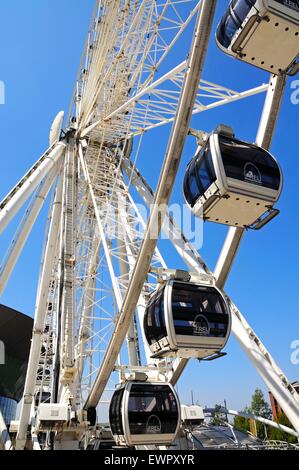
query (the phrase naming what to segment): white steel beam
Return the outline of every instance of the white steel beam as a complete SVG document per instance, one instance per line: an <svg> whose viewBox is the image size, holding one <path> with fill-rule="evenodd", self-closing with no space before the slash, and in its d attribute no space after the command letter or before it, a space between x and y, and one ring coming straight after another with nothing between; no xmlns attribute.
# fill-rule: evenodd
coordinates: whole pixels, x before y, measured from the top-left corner
<svg viewBox="0 0 299 470"><path fill-rule="evenodd" d="M129 99L123 104L109 114L94 122L80 132L80 137L83 138L89 135L98 128L110 128L112 122L111 132L115 126L122 126L116 120L125 113L132 113L132 116L127 118L131 121L131 135L137 135L158 127L172 123L175 118L175 111L180 91L181 84L187 65L186 60L172 69L164 75ZM194 115L250 97L265 92L269 86L264 84L242 92L234 91L207 81L203 80L200 83L195 104L192 113ZM204 104L202 98L212 101ZM175 82L177 90L172 89ZM147 114L146 118L146 122L144 122L144 114ZM163 84L163 89L159 89ZM128 123L124 123L126 128Z"/></svg>
<svg viewBox="0 0 299 470"><path fill-rule="evenodd" d="M286 82L286 75L280 75L278 76L271 76L269 85L259 126L256 138L256 144L266 149L270 148L277 124L280 110L284 93Z"/></svg>
<svg viewBox="0 0 299 470"><path fill-rule="evenodd" d="M95 265L98 261L99 248L96 237L94 237L91 244L92 248L91 252L95 253L96 259L95 264L93 257L91 263L89 258L88 276L85 282L85 294L82 300L82 304L80 306L82 312L78 329L79 333L78 335L77 354L77 370L78 372L77 381L82 380L84 369L84 354L86 354L85 350L90 333L90 328L95 306L96 286L96 282ZM92 223L93 233L95 232L95 222Z"/></svg>
<svg viewBox="0 0 299 470"><path fill-rule="evenodd" d="M245 233L245 229L234 227L230 227L228 230L227 235L225 240L215 267L214 274L217 284L218 288L223 288L225 284L231 270L232 266Z"/></svg>
<svg viewBox="0 0 299 470"><path fill-rule="evenodd" d="M41 347L41 340L44 330L44 326L47 309L46 307L51 276L53 264L57 250L58 237L61 218L62 204L62 198L63 180L60 175L53 206L52 215L47 244L45 252L43 265L37 295L33 333L27 371L18 431L16 441L16 449L23 449L26 443L27 435L27 430L34 398L35 387Z"/></svg>
<svg viewBox="0 0 299 470"><path fill-rule="evenodd" d="M293 436L297 438L299 438L299 433L295 431L291 428L284 425L282 425L274 421L249 413L241 412L233 410L228 410L222 407L218 410L221 414L222 413L234 416L238 416L243 417L247 419L251 419L279 430Z"/></svg>
<svg viewBox="0 0 299 470"><path fill-rule="evenodd" d="M279 76L271 76L265 101L262 115L256 139L256 144L268 150L270 147L277 123L283 95L285 87L286 78L283 74ZM223 288L228 277L242 240L245 233L245 229L233 227L230 227L225 241L214 271L214 275L219 288Z"/></svg>
<svg viewBox="0 0 299 470"><path fill-rule="evenodd" d="M0 276L0 296L4 290L16 264L25 245L33 227L40 212L47 197L56 176L56 169L50 173L36 197L34 202L28 213L22 226L11 246L8 256L3 265Z"/></svg>
<svg viewBox="0 0 299 470"><path fill-rule="evenodd" d="M167 207L178 170L186 136L189 130L189 125L200 79L204 64L216 6L216 0L207 0L202 3L196 26L194 39L192 45L185 79L175 121L173 126L160 177L152 211L150 215L147 227L121 310L117 319L114 331L104 358L92 389L86 402L85 408L95 407L99 401L115 365L121 347L129 327L133 313L136 308L141 291L146 280L157 242L157 238L152 236L154 227L158 237L162 227L164 216L160 212L162 207Z"/></svg>
<svg viewBox="0 0 299 470"><path fill-rule="evenodd" d="M0 205L0 235L33 192L42 181L59 161L64 154L66 145L62 142L58 142L54 147L49 149L37 162L27 174L15 187L2 202Z"/></svg>
<svg viewBox="0 0 299 470"><path fill-rule="evenodd" d="M212 275L208 268L205 264L196 250L181 231L173 219L167 212L165 216L165 222L163 226L163 231L171 242L178 253L190 270L198 273ZM144 201L150 208L153 203L154 199L154 192L133 163L127 159L123 159L122 168ZM176 384L183 372L188 362L188 359L176 359L173 363L172 369L167 376L170 383L174 385ZM142 326L146 305L144 299L140 299L139 302L140 311L139 316L140 323ZM145 350L148 363L149 364L154 361L151 358L151 352L147 344L145 336L144 339Z"/></svg>

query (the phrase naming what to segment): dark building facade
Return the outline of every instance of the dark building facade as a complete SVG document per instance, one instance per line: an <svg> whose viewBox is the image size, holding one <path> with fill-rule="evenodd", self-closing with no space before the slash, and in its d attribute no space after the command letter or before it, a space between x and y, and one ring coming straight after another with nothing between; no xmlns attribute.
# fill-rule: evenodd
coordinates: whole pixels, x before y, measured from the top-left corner
<svg viewBox="0 0 299 470"><path fill-rule="evenodd" d="M33 322L32 318L26 316L21 313L0 304L0 408L7 425L15 417L17 405L22 397L25 381L32 334Z"/></svg>

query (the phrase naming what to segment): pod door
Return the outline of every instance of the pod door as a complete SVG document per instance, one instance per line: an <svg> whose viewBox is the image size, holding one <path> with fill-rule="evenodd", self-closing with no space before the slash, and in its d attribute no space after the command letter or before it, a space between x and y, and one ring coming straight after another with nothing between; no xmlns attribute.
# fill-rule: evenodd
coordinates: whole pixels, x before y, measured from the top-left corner
<svg viewBox="0 0 299 470"><path fill-rule="evenodd" d="M172 444L177 434L180 422L180 408L178 400L172 387L168 384L155 384L143 382L127 382L125 386L116 392L113 397L110 408L110 421L112 432L117 443L121 445L133 446L138 445L160 444L168 445Z"/></svg>

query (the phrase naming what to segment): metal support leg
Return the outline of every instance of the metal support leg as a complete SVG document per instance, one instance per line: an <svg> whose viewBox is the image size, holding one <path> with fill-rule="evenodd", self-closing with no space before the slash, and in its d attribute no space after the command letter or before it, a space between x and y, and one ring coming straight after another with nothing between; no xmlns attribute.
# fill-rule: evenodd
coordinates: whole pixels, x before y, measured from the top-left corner
<svg viewBox="0 0 299 470"><path fill-rule="evenodd" d="M232 303L232 330L237 340L244 351L247 355L266 385L280 405L297 432L299 434L299 396L284 375L262 343L248 324L237 308Z"/></svg>
<svg viewBox="0 0 299 470"><path fill-rule="evenodd" d="M222 249L215 268L214 274L218 288L223 288L225 284L231 270L232 266L245 233L245 230L241 228L230 227Z"/></svg>

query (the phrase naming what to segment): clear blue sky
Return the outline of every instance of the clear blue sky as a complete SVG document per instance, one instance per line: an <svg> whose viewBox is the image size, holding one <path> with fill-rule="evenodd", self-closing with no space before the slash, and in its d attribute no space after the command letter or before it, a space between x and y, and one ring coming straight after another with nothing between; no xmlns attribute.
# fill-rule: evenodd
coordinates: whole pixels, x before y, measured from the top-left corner
<svg viewBox="0 0 299 470"><path fill-rule="evenodd" d="M0 79L6 84L6 105L0 107L1 135L0 144L1 165L0 180L0 197L1 199L47 147L49 128L53 118L60 109L68 110L74 83L95 0L25 0L11 0L1 4L0 53ZM272 151L281 163L284 175L284 189L279 204L281 215L262 231L247 233L227 285L227 290L291 380L299 379L299 367L290 363L290 343L299 338L298 317L298 231L298 125L299 107L290 103L291 92L289 79ZM179 385L179 391L185 402L190 401L190 390L194 390L194 398L204 405L214 405L226 398L231 408L241 408L248 403L255 386L262 386L260 379L232 337L227 347L228 357L209 364L190 363ZM44 210L13 275L1 302L32 316L34 310L35 293L46 211ZM193 119L192 126L210 131L223 121L233 126L238 137L254 141L263 100L263 95L197 116ZM212 40L203 78L237 90L244 90L268 81L267 74L223 55ZM142 159L139 165L152 184L156 182L169 128L157 130L145 139ZM202 254L213 268L227 229L217 225L205 224ZM186 146L179 176L173 196L173 201L182 202L181 187L184 169L194 150L192 138ZM15 227L14 223L1 237L0 249L3 254ZM165 255L169 266L180 267L180 260L170 249ZM152 171L153 141L158 142L156 174ZM184 55L191 37L189 30L179 48L180 54ZM225 2L220 1L215 22L220 18ZM177 64L172 58L171 66Z"/></svg>

